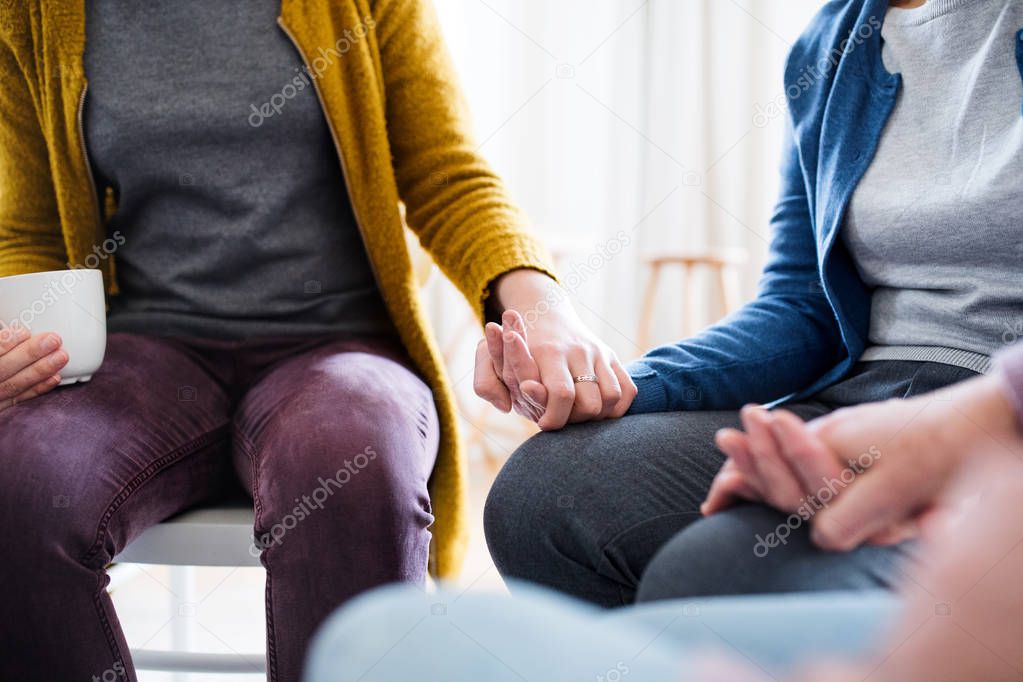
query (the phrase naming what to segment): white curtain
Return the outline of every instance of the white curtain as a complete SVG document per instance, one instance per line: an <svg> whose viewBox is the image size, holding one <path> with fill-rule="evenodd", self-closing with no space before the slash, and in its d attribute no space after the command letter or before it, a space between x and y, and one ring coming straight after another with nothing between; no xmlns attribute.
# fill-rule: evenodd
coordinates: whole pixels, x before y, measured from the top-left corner
<svg viewBox="0 0 1023 682"><path fill-rule="evenodd" d="M583 318L626 360L640 355L637 326L648 256L669 251L737 247L750 255L740 279L743 298L752 297L769 238L768 220L776 197L778 155L784 127L782 69L787 52L820 4L820 0L434 0L474 117L481 152L491 161L534 222L536 231L563 254L562 275ZM456 302L453 287L438 280L430 284L428 297L439 336L452 351L452 371L460 392L471 395L471 362L476 330L464 324L465 306ZM709 284L698 280L687 297L680 275L670 275L661 284L653 342L666 342L681 337L684 300L692 300L707 322L714 307Z"/></svg>

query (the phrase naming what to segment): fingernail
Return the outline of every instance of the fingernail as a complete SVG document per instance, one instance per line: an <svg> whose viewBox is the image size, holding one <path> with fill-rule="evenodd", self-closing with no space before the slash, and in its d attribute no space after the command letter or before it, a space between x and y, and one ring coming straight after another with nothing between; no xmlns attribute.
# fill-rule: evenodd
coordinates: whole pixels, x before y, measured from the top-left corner
<svg viewBox="0 0 1023 682"><path fill-rule="evenodd" d="M50 334L45 337L42 343L42 348L44 352L49 353L58 349L61 344L61 339L54 334Z"/></svg>
<svg viewBox="0 0 1023 682"><path fill-rule="evenodd" d="M51 366L55 369L62 367L67 363L68 359L68 355L64 352L57 352L52 355L50 361Z"/></svg>

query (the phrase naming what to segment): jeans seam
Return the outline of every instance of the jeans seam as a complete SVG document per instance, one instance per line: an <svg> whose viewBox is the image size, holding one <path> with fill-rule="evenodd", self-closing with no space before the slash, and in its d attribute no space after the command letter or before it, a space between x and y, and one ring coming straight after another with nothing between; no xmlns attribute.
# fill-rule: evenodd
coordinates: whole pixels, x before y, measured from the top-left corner
<svg viewBox="0 0 1023 682"><path fill-rule="evenodd" d="M154 461L125 485L108 506L101 519L98 526L94 543L78 561L84 565L102 548L105 531L110 519L120 508L129 497L157 473L187 456L212 443L226 431L226 425L222 425L189 442Z"/></svg>
<svg viewBox="0 0 1023 682"><path fill-rule="evenodd" d="M260 459L257 455L257 448L248 436L235 424L233 431L236 442L243 451L249 463L251 485L250 494L253 500L255 516L254 521L254 539L256 543L262 544L262 540L255 535L262 526L261 522L263 509L258 491L259 483ZM261 554L261 563L263 564L266 576L265 602L264 607L265 613L267 640L267 670L269 682L274 682L277 678L276 641L272 612L272 580L270 568L264 554ZM263 548L262 552L266 552L267 548Z"/></svg>
<svg viewBox="0 0 1023 682"><path fill-rule="evenodd" d="M131 480L108 505L97 527L95 542L79 560L80 565L86 566L103 545L104 536L110 519L132 494L159 471L210 444L225 430L226 426L221 426L174 450L153 462ZM93 601L113 658L123 663L124 658L101 600L100 596L104 587L102 577L106 567L98 567L96 571L98 587L93 596Z"/></svg>
<svg viewBox="0 0 1023 682"><path fill-rule="evenodd" d="M689 511L690 512L682 511L670 512L656 515L637 522L617 533L606 541L600 544L600 561L597 567L598 573L605 571L605 577L613 580L615 579L611 574L617 572L612 570L606 570L613 567L608 557L607 549L618 540L625 535L633 531L641 526L657 520L674 516L695 515L699 516L699 510ZM618 585L620 598L622 599L623 603L627 603L621 589L621 585Z"/></svg>
<svg viewBox="0 0 1023 682"><path fill-rule="evenodd" d="M235 424L233 428L233 435L236 443L242 450L249 465L251 485L250 494L253 500L255 515L255 528L261 527L260 521L262 516L262 506L259 498L257 489L258 485L258 459L256 456L256 449L255 445L247 435Z"/></svg>
<svg viewBox="0 0 1023 682"><path fill-rule="evenodd" d="M97 576L98 588L93 595L93 603L100 621L113 661L124 664L124 659L112 627L109 620L106 615L106 611L103 605L101 598L102 591L104 587L102 577L104 568L96 571ZM122 674L122 677L127 678L126 674Z"/></svg>

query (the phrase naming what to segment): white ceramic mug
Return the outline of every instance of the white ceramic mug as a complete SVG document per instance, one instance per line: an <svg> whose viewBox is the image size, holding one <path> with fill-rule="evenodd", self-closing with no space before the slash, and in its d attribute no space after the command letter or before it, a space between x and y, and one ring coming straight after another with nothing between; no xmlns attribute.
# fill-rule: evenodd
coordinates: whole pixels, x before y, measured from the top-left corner
<svg viewBox="0 0 1023 682"><path fill-rule="evenodd" d="M89 381L102 364L106 346L106 314L104 289L101 272L92 268L26 274L0 278L0 334L18 325L25 327L34 334L54 332L63 340L62 348L68 355L68 364L60 371L61 385Z"/></svg>

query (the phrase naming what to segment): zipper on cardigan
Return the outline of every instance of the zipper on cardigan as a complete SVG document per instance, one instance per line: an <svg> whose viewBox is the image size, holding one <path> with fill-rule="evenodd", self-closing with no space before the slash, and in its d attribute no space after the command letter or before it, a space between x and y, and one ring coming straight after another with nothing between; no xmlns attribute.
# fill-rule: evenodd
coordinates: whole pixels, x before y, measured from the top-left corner
<svg viewBox="0 0 1023 682"><path fill-rule="evenodd" d="M94 211L94 216L96 223L95 227L97 232L102 226L102 218L100 210L97 187L88 156L87 146L85 141L83 117L84 107L88 88L88 84L84 83L79 100L77 114L77 125L80 149L87 176L91 190L91 199Z"/></svg>
<svg viewBox="0 0 1023 682"><path fill-rule="evenodd" d="M328 111L321 91L316 78L309 77L320 105L321 110L330 132L341 167L342 174L355 222L364 246L367 251L367 258L377 286L382 292L380 279L377 267L372 257L368 252L368 244L363 226L359 216L356 203L352 198L352 191L344 158L337 133ZM283 21L283 17L277 17L277 23L296 49L308 72L310 65L306 56L294 35Z"/></svg>

